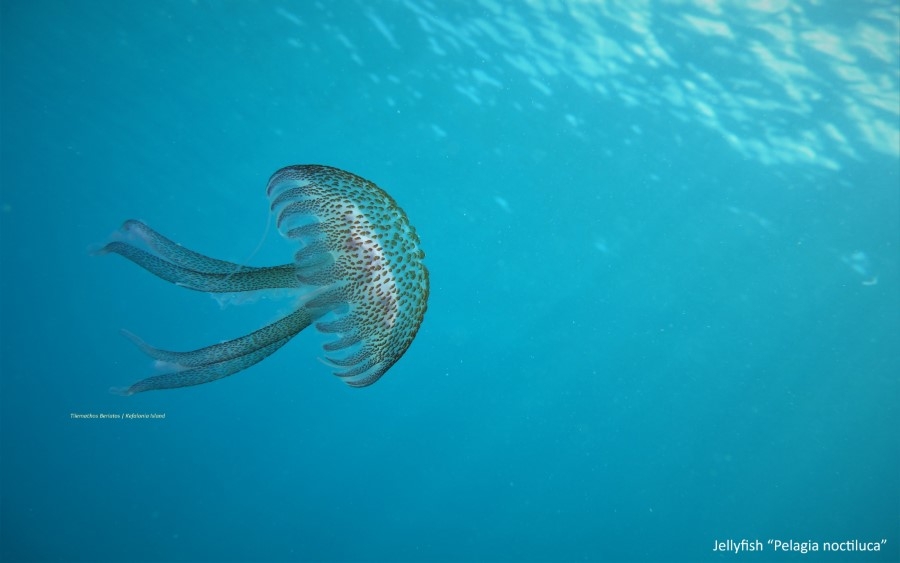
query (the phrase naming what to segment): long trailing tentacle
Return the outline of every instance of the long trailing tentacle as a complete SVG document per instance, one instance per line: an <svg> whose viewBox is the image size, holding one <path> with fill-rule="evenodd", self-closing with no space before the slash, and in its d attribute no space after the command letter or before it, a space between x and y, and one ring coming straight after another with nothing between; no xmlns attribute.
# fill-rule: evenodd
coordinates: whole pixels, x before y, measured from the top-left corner
<svg viewBox="0 0 900 563"><path fill-rule="evenodd" d="M202 384L226 377L254 365L273 353L313 322L315 313L305 307L301 308L273 323L248 335L230 341L189 352L173 352L152 347L130 333L125 333L139 348L153 358L182 368L175 371L143 379L124 389L110 389L115 393L129 395L151 390L168 389Z"/></svg>
<svg viewBox="0 0 900 563"><path fill-rule="evenodd" d="M164 280L177 285L193 290L214 293L242 292L278 288L296 288L302 285L296 273L296 268L293 264L247 270L236 269L228 272L207 272L188 268L150 253L125 242L115 241L109 243L99 250L99 254L114 253L124 257Z"/></svg>

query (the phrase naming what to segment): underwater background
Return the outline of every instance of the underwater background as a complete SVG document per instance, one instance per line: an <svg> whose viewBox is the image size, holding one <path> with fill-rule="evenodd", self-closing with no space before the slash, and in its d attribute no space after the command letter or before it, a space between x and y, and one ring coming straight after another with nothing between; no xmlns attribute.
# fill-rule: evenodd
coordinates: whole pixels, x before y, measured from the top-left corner
<svg viewBox="0 0 900 563"><path fill-rule="evenodd" d="M147 1L3 0L0 4L2 110L0 348L0 560L5 561L658 561L757 560L898 561L900 555L900 11L897 1L583 1L533 0ZM325 337L310 329L254 368L209 385L122 397L107 392L154 373L153 363L118 333L124 327L157 346L187 351L251 332L292 309L292 296L269 292L252 299L211 297L170 285L117 256L91 256L127 218L140 219L179 243L217 258L256 265L288 263L296 248L271 227L264 184L281 166L311 163L334 165L376 182L404 208L422 241L431 278L430 306L418 336L402 360L372 388L347 388L318 360ZM715 542L760 540L762 553L724 553ZM817 542L819 552L774 551L774 541ZM879 551L825 553L823 543L850 541ZM73 414L165 414L155 419L73 419Z"/></svg>

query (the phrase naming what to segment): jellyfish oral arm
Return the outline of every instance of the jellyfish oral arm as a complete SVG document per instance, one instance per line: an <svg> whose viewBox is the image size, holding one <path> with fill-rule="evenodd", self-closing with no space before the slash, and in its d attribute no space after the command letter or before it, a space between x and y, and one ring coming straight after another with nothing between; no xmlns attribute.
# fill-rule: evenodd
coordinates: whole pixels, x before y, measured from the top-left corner
<svg viewBox="0 0 900 563"><path fill-rule="evenodd" d="M160 278L173 284L193 290L211 293L222 293L245 292L267 289L296 288L300 286L295 265L284 265L265 268L257 268L242 270L240 265L235 265L235 269L228 273L198 271L187 268L145 251L127 243L114 241L101 248L100 253L115 253L124 257Z"/></svg>
<svg viewBox="0 0 900 563"><path fill-rule="evenodd" d="M135 220L127 220L120 228L118 234L122 239L136 238L141 241L155 253L170 263L191 270L207 273L229 274L239 270L252 270L257 268L248 267L226 261L215 259L188 249L164 236L141 221Z"/></svg>
<svg viewBox="0 0 900 563"><path fill-rule="evenodd" d="M99 254L119 254L165 281L194 290L214 293L241 292L278 288L296 288L301 285L296 274L296 266L292 264L264 268L250 267L211 258L178 245L139 221L131 220L125 223L119 233L126 235L136 235L149 251L123 240L114 240L100 249ZM289 315L246 336L189 352L174 352L153 347L126 330L122 333L147 355L173 368L171 372L144 379L124 389L112 389L116 393L129 395L145 391L181 387L202 384L231 375L253 365L273 353L315 320L312 311L302 307Z"/></svg>
<svg viewBox="0 0 900 563"><path fill-rule="evenodd" d="M198 385L214 381L228 376L248 368L269 356L290 340L290 338L284 338L246 355L229 360L202 365L194 368L170 372L147 378L139 381L126 388L109 388L112 393L127 396L146 391L168 389Z"/></svg>
<svg viewBox="0 0 900 563"><path fill-rule="evenodd" d="M314 321L313 313L305 307L301 308L275 322L248 335L225 342L188 352L176 352L154 348L127 331L123 333L148 356L172 366L173 371L144 379L124 389L113 389L117 394L130 395L145 391L167 389L203 384L234 374L255 364L272 354Z"/></svg>
<svg viewBox="0 0 900 563"><path fill-rule="evenodd" d="M143 352L155 360L172 365L180 369L197 367L238 358L254 352L286 337L292 337L311 324L314 318L308 309L303 307L277 321L247 335L228 341L187 352L178 352L160 349L151 346L129 331L122 331L123 335L131 341Z"/></svg>
<svg viewBox="0 0 900 563"><path fill-rule="evenodd" d="M153 252L148 252L129 242L114 240L100 249L97 254L115 253L122 256L164 280L189 289L212 293L227 293L279 288L296 288L301 286L296 274L296 265L290 264L263 268L247 266L211 258L186 248L173 242L139 221L131 220L125 222L119 232L122 236L135 235Z"/></svg>

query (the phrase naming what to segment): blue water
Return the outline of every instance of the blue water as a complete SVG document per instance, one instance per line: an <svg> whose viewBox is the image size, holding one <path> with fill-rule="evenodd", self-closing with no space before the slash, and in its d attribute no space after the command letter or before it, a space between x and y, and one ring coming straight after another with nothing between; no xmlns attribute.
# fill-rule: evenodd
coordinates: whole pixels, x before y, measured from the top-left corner
<svg viewBox="0 0 900 563"><path fill-rule="evenodd" d="M1 310L0 558L4 561L898 561L900 556L900 11L897 2L733 2L389 1L281 2L2 0ZM351 390L318 361L324 336L305 332L267 360L240 374L208 385L122 397L106 392L155 373L152 363L117 333L125 327L158 346L186 351L239 336L276 319L292 302L274 294L220 301L163 282L119 257L90 255L126 218L139 218L183 245L219 258L257 265L287 263L295 249L272 228L256 253L268 221L265 182L282 165L328 163L376 181L405 209L422 240L433 285L425 322L406 356L375 386ZM165 419L75 419L71 413L162 413ZM824 552L824 542L877 542L879 552ZM714 542L760 540L763 553L723 553ZM778 552L771 541L817 542L818 553Z"/></svg>

